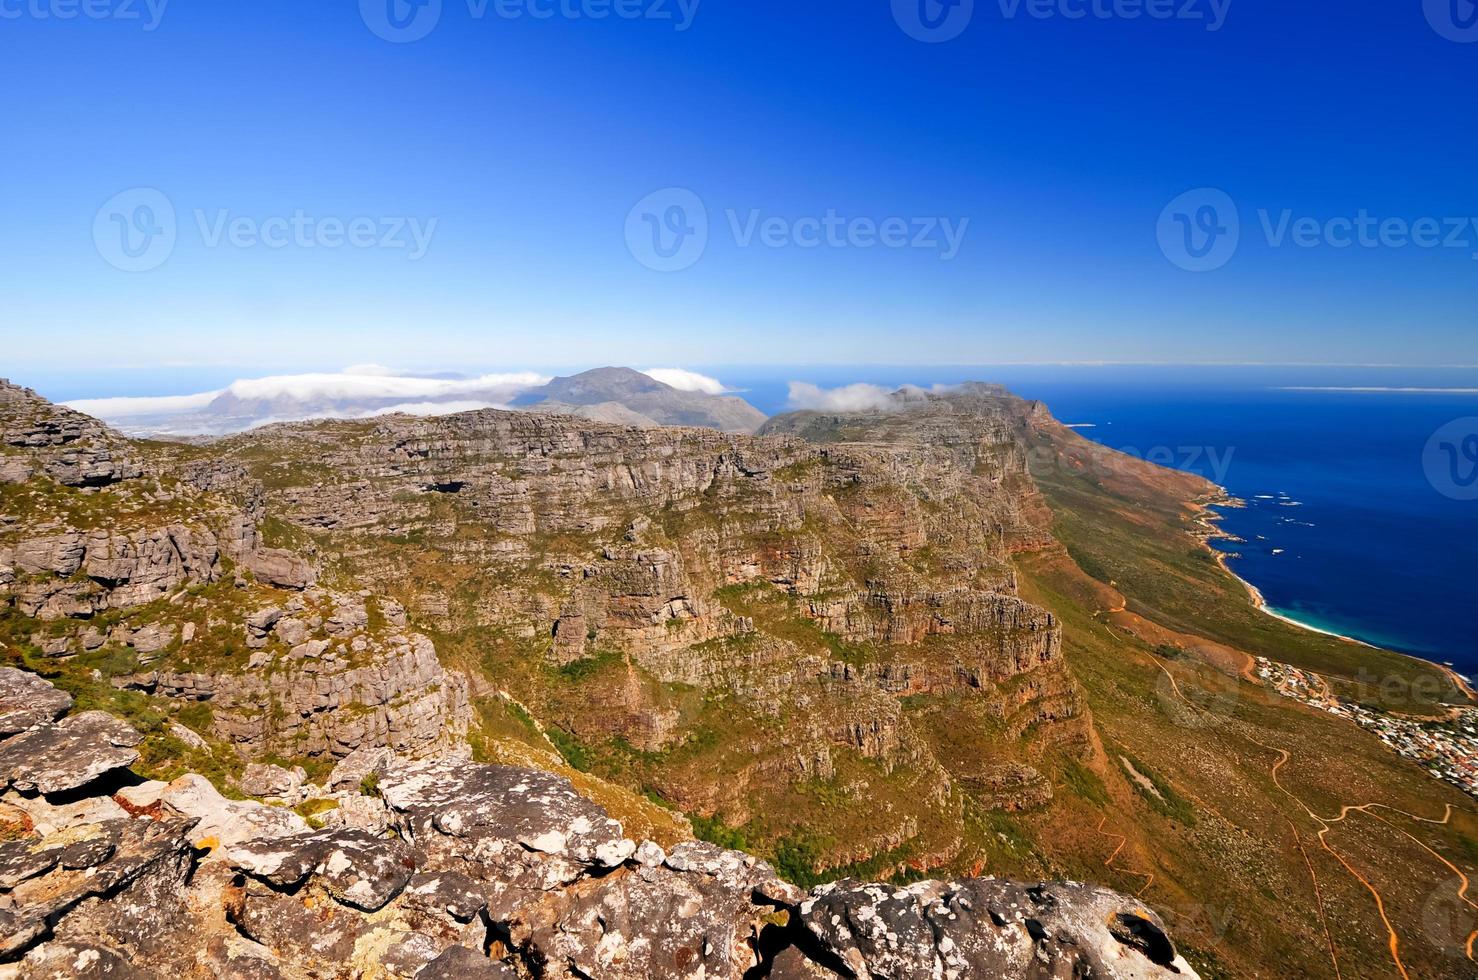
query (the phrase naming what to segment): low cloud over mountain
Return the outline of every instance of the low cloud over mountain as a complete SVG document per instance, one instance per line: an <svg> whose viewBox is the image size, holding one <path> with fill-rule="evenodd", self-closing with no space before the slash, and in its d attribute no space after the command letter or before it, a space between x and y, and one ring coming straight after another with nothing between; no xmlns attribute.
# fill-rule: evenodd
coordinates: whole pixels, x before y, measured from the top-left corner
<svg viewBox="0 0 1478 980"><path fill-rule="evenodd" d="M183 395L86 399L70 402L68 406L108 422L131 435L223 435L278 422L318 418L363 418L389 414L440 415L491 408L549 411L624 424L647 425L691 425L750 432L764 422L764 415L738 398L725 395L727 388L717 379L679 368L654 368L646 372L609 368L560 379L532 372L491 373L469 378L452 374L412 374L377 365L357 365L338 372L288 374L238 380L223 389Z"/></svg>

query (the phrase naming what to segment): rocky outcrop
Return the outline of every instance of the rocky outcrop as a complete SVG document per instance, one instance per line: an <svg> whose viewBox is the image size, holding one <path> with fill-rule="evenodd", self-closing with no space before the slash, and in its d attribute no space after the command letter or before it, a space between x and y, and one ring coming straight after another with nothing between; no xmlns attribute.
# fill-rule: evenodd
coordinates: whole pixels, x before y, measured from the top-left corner
<svg viewBox="0 0 1478 980"><path fill-rule="evenodd" d="M104 424L85 415L51 403L29 390L0 379L0 446L6 450L0 457L0 482L23 483L34 474L42 474L65 486L92 489L143 476L144 468L127 441Z"/></svg>
<svg viewBox="0 0 1478 980"><path fill-rule="evenodd" d="M42 656L65 659L91 655L107 664L113 685L210 705L210 729L196 733L175 724L175 737L199 750L207 749L201 735L229 742L247 757L343 757L360 748L386 747L409 757L458 751L471 719L465 680L442 669L430 640L409 630L403 608L365 593L318 591L316 567L303 554L269 545L258 528L265 516L258 494L231 501L212 487L212 471L192 458L175 467L156 454L145 455L106 427L21 389L0 384L0 435L7 460L23 460L22 485L7 491L6 508L20 514L0 513L0 616ZM95 450L132 459L128 480L83 485L67 481L52 463ZM6 727L34 725L35 712L18 709Z"/></svg>
<svg viewBox="0 0 1478 980"><path fill-rule="evenodd" d="M32 674L4 666L0 671L0 738L6 738L54 721L62 716L73 704L72 697Z"/></svg>
<svg viewBox="0 0 1478 980"><path fill-rule="evenodd" d="M803 893L752 856L696 842L672 848L627 840L620 825L561 778L531 770L455 762L395 761L379 781L397 835L344 827L315 830L271 816L289 812L259 803L223 800L200 776L118 789L115 803L96 780L71 790L94 816L63 829L10 822L0 849L0 977L245 977L284 980L351 977L644 979L649 978L884 977L901 979L980 976L1035 978L1098 975L1153 980L1194 978L1151 911L1116 893L1074 885L1023 885L989 879L921 883L901 888L844 882ZM61 772L70 756L103 757L120 738L111 726L55 723L75 740L32 745L31 765ZM0 752L29 736L0 740Z"/></svg>
<svg viewBox="0 0 1478 980"><path fill-rule="evenodd" d="M1177 955L1158 917L1120 894L1077 884L1022 884L992 879L974 879L950 883L927 881L898 888L845 881L820 887L800 907L801 925L829 955L829 961L846 969L842 976L889 978L940 977L1119 977L1130 980L1171 975L1195 976L1188 964Z"/></svg>
<svg viewBox="0 0 1478 980"><path fill-rule="evenodd" d="M385 748L410 757L458 753L471 722L466 679L442 668L430 639L404 630L405 613L394 602L375 605L377 623L371 625L370 599L312 589L279 605L250 605L232 632L252 652L218 670L153 669L113 679L116 685L170 698L204 702L212 707L212 733L252 759L266 756L343 758L361 749Z"/></svg>
<svg viewBox="0 0 1478 980"><path fill-rule="evenodd" d="M136 747L143 739L133 728L104 712L90 711L27 731L0 744L0 789L13 788L23 793L57 794L81 788L109 773L132 765L140 757Z"/></svg>

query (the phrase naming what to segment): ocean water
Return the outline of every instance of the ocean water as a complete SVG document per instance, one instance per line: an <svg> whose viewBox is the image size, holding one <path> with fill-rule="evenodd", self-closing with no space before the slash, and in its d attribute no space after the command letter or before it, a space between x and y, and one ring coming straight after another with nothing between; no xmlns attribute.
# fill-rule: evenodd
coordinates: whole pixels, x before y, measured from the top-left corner
<svg viewBox="0 0 1478 980"><path fill-rule="evenodd" d="M1222 527L1245 542L1221 544L1237 573L1261 590L1272 609L1308 625L1453 665L1468 675L1478 671L1478 484L1461 485L1478 470L1478 370L1451 369L1044 367L1001 366L960 369L823 369L789 374L824 387L860 381L886 385L951 383L969 378L1003 382L1024 397L1044 400L1058 418L1093 440L1211 478L1249 505L1226 510ZM784 409L788 387L774 370L754 371L747 380L730 368L722 376L768 413ZM1339 387L1476 389L1472 391L1380 391L1289 390Z"/></svg>

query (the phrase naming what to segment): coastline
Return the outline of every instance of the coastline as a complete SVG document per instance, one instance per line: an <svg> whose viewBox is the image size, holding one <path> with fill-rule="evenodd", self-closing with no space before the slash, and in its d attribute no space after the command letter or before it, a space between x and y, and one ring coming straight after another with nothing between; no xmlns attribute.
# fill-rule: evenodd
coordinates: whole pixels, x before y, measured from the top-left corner
<svg viewBox="0 0 1478 980"><path fill-rule="evenodd" d="M1458 689L1473 702L1478 703L1478 693L1469 679L1447 665L1405 652L1387 649L1360 639L1311 625L1279 612L1271 607L1259 589L1232 569L1229 562L1230 555L1212 546L1212 540L1242 541L1236 536L1226 532L1219 525L1222 516L1213 507L1243 507L1246 503L1234 497L1223 487L1217 487L1216 495L1193 502L1197 515L1197 521L1207 533L1196 536L1212 555L1218 566L1245 588L1254 606L1264 614L1301 629L1372 649L1383 650L1432 666L1447 675Z"/></svg>

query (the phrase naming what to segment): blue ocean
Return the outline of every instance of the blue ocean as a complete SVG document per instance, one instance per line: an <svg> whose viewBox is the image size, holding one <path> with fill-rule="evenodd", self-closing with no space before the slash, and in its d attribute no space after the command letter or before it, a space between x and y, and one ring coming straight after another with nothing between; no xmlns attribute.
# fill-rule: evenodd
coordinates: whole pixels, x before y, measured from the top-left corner
<svg viewBox="0 0 1478 980"><path fill-rule="evenodd" d="M1243 543L1224 543L1236 572L1261 590L1273 610L1311 626L1457 666L1466 675L1478 671L1478 369L1300 367L988 366L964 367L722 367L694 368L720 378L767 414L787 410L791 380L828 388L861 382L884 386L949 384L967 380L1002 381L1023 397L1043 400L1058 418L1099 443L1207 476L1248 504L1225 512L1224 528ZM18 377L54 400L121 395L179 394L222 386L235 378L269 374L236 368Z"/></svg>

